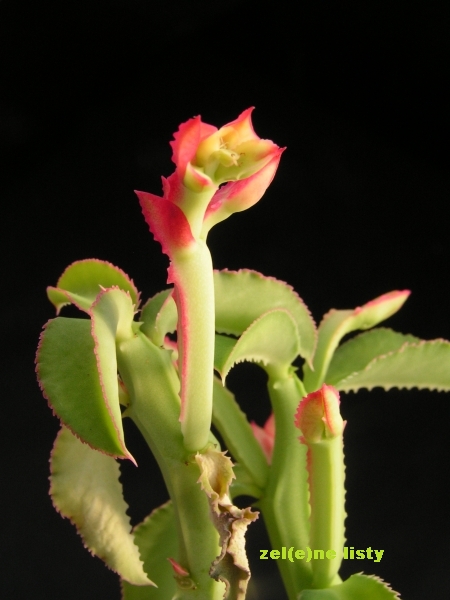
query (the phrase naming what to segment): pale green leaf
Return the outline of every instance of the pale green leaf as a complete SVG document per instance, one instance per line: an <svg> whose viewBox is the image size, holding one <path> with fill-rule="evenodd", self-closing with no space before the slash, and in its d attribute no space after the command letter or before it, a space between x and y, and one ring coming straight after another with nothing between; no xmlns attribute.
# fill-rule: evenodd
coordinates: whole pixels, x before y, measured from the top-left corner
<svg viewBox="0 0 450 600"><path fill-rule="evenodd" d="M43 331L37 353L37 374L42 390L50 405L62 422L91 446L114 456L131 458L125 446L120 409L116 410L114 417L108 409L103 393L101 379L98 371L90 320L58 317L47 323ZM114 384L118 388L116 371ZM111 360L115 361L115 350Z"/></svg>
<svg viewBox="0 0 450 600"><path fill-rule="evenodd" d="M375 576L360 574L355 574L341 584L326 589L310 590L305 590L299 594L298 600L395 600L400 599L398 593L392 590L389 585L379 578Z"/></svg>
<svg viewBox="0 0 450 600"><path fill-rule="evenodd" d="M257 499L261 498L263 495L263 489L257 486L249 473L248 469L238 463L234 463L233 469L235 477L230 486L230 495L233 500L237 497L242 495L251 496Z"/></svg>
<svg viewBox="0 0 450 600"><path fill-rule="evenodd" d="M129 293L133 303L137 307L139 303L139 294L132 280L119 268L107 262L96 259L87 259L72 263L64 272L59 279L56 286L47 288L48 297L55 306L58 313L64 305L72 303L81 309L87 311L101 290L115 286Z"/></svg>
<svg viewBox="0 0 450 600"><path fill-rule="evenodd" d="M215 298L216 302L216 331L227 334L240 335L257 319L266 312L276 309L285 309L291 314L297 328L299 339L299 354L308 361L313 357L316 341L316 331L315 324L306 306L290 285L280 281L263 275L254 271L242 270L236 272L226 271L214 271Z"/></svg>
<svg viewBox="0 0 450 600"><path fill-rule="evenodd" d="M436 340L432 341L424 341L417 344L405 344L399 350L372 360L365 369L353 374L342 380L334 383L339 391L355 391L362 388L372 389L379 386L387 390L394 388L404 388L409 389L414 388L446 391L450 391L450 342L443 340Z"/></svg>
<svg viewBox="0 0 450 600"><path fill-rule="evenodd" d="M220 360L225 362L214 365L224 380L234 364L245 361L257 362L265 366L269 365L279 369L287 370L298 355L299 349L298 331L293 318L289 312L283 309L277 309L265 313L251 324L234 344L228 341L221 340L219 350ZM226 350L230 351L226 357Z"/></svg>
<svg viewBox="0 0 450 600"><path fill-rule="evenodd" d="M275 309L285 309L291 314L298 332L299 340L299 354L309 362L314 352L316 341L316 329L315 324L306 306L290 285L248 269L236 272L230 271L214 271L215 305L215 324L217 332L239 336L257 319L265 313ZM142 311L141 319L144 323L141 330L157 345L162 346L166 334L176 330L177 318L176 306L172 296L172 290L165 290L148 301Z"/></svg>
<svg viewBox="0 0 450 600"><path fill-rule="evenodd" d="M407 342L411 343L420 342L419 338L409 335L405 335L386 328L377 328L372 330L365 332L351 339L338 347L332 359L325 379L326 383L334 385L337 382L347 377L353 373L362 370L375 358L400 349Z"/></svg>
<svg viewBox="0 0 450 600"><path fill-rule="evenodd" d="M233 351L237 343L237 338L216 334L215 339L214 368L218 373L222 373L229 357Z"/></svg>
<svg viewBox="0 0 450 600"><path fill-rule="evenodd" d="M337 310L333 309L326 314L319 325L317 348L314 357L312 368L307 364L304 365L304 384L307 392L314 391L320 387L325 380L328 368L337 347L343 337L352 331L369 329L386 319L399 310L409 295L409 291L395 291L383 295L353 310Z"/></svg>
<svg viewBox="0 0 450 600"><path fill-rule="evenodd" d="M169 289L158 293L147 301L143 307L141 312L140 319L143 323L141 331L158 346L163 346L165 337L167 333L171 333L175 331L177 326L177 308L172 296L173 289Z"/></svg>
<svg viewBox="0 0 450 600"><path fill-rule="evenodd" d="M121 436L123 436L121 421L121 416L116 345L134 337L132 326L134 313L134 307L128 293L116 288L101 291L89 310L92 322L91 333L94 339L94 351L97 362L97 367L100 378L104 401Z"/></svg>
<svg viewBox="0 0 450 600"><path fill-rule="evenodd" d="M51 457L51 486L50 493L55 507L64 517L69 518L76 527L86 546L91 552L100 558L123 578L136 585L154 585L144 572L138 549L131 534L129 520L126 514L127 506L123 498L121 486L118 480L120 473L118 464L113 458L92 449L74 436L67 428L63 427L57 437Z"/></svg>
<svg viewBox="0 0 450 600"><path fill-rule="evenodd" d="M170 600L175 594L177 587L172 567L168 559L176 557L178 550L178 544L175 517L172 503L170 501L155 510L140 524L134 530L134 539L139 549L146 573L150 575L158 587L144 587L132 585L122 580L122 600Z"/></svg>

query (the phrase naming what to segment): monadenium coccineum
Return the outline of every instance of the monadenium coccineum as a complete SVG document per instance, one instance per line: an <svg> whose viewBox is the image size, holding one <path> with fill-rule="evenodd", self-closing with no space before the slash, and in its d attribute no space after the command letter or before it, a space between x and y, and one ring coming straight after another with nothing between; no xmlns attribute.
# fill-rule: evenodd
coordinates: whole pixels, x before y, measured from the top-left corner
<svg viewBox="0 0 450 600"><path fill-rule="evenodd" d="M338 575L345 548L344 425L339 408L339 393L378 386L450 390L450 343L444 340L427 341L376 326L400 309L410 292L395 290L352 310L330 310L317 328L306 305L288 284L253 271L214 271L206 237L211 227L258 202L275 175L284 148L256 136L249 109L219 130L196 117L182 124L171 142L176 171L163 181L163 196L136 191L147 225L169 259L169 287L143 303L133 281L120 268L99 259L81 260L70 265L47 293L58 314L43 329L36 357L38 379L43 393L62 424L51 455L51 496L56 509L75 524L87 548L120 575L123 600L245 600L250 573L244 535L259 513L251 507L240 509L234 503L236 496L249 495L263 514L272 545L271 556L276 559L289 600L384 599L400 597L375 575L356 574L344 581ZM126 444L122 419L132 418L158 461L170 499L131 531L120 484L118 459L135 461ZM252 361L264 370L273 411L263 428L248 421L225 382L234 365L243 361ZM62 308L72 303L90 319L60 316ZM224 450L210 430L213 423L226 445ZM293 364L303 360L302 377ZM342 343L344 335L361 332Z"/></svg>

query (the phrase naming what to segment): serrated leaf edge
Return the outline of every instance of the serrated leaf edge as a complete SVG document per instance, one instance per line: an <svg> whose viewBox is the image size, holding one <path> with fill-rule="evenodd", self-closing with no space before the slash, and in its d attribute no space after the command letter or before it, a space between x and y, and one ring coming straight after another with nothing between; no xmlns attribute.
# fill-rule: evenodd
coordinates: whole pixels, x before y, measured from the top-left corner
<svg viewBox="0 0 450 600"><path fill-rule="evenodd" d="M390 592L394 593L393 599L396 600L402 600L400 596L400 593L392 589L391 585L380 577L376 575L372 574L365 574L362 572L353 575L351 576L358 575L371 579L372 579L378 582Z"/></svg>
<svg viewBox="0 0 450 600"><path fill-rule="evenodd" d="M136 295L136 302L135 306L139 307L141 299L141 295L134 282L132 278L124 271L119 267L108 261L100 259L94 258L90 258L86 259L81 259L73 262L65 268L63 272L59 278L55 287L60 291L66 291L58 287L62 279L68 270L74 265L85 263L96 263L109 266L120 273L130 284L134 291Z"/></svg>
<svg viewBox="0 0 450 600"><path fill-rule="evenodd" d="M403 344L399 350L391 352L381 355L370 361L366 367L360 371L355 372L343 379L335 383L334 385L338 390L342 384L351 382L352 377L370 370L377 363L391 356L400 354L410 347L422 347L426 345L435 345L444 343L450 347L450 341L440 338L433 340L422 340L418 343L411 343L407 342ZM426 389L432 391L448 391L448 388L431 387L425 386L421 387L415 384L413 385L399 385L386 386L379 384L375 384L371 386L365 385L353 388L346 388L344 392L356 392L362 389L366 389L369 391L377 387L380 387L386 391L393 389L405 389L410 390L416 388L420 390Z"/></svg>
<svg viewBox="0 0 450 600"><path fill-rule="evenodd" d="M102 391L103 399L112 423L117 434L118 439L124 453L124 458L127 458L137 466L137 462L126 447L124 439L123 429L120 431L113 413L110 402L107 396L102 372L101 367L101 363L98 349L99 345L99 341L95 333L95 316L93 311L104 295L113 290L117 290L129 297L132 303L132 298L128 291L123 290L118 286L112 286L112 287L102 289L96 297L89 310L88 313L91 319L91 332L94 342L94 350L99 378L100 386ZM133 305L135 310L137 308Z"/></svg>
<svg viewBox="0 0 450 600"><path fill-rule="evenodd" d="M56 449L57 442L63 431L64 427L70 431L77 439L95 451L114 459L121 458L109 454L103 451L94 448L85 442L68 427L62 425L56 436L49 458L50 472L48 479L50 483L49 490L49 495L54 509L63 519L67 519L74 527L83 544L84 548L95 558L99 558L108 569L120 576L120 574L116 571L105 561L91 550L85 541L85 539L74 519L63 514L63 513L56 504L53 499L53 480L52 482L53 470L52 466L53 460L53 456ZM151 581L143 566L144 565L139 548L133 538L133 542L137 549L143 570L146 575L150 586L157 587L155 583ZM122 498L127 508L126 513L128 513L129 507L123 496L123 490L122 492ZM130 527L130 534L134 533L134 529Z"/></svg>
<svg viewBox="0 0 450 600"><path fill-rule="evenodd" d="M267 276L255 270L243 268L243 269L234 270L224 269L220 270L214 269L214 273L229 275L239 274L242 273L252 275L259 279L271 281L284 286L293 294L298 302L303 306L313 325L314 333L314 344L311 356L311 361L314 356L317 347L318 339L318 332L317 325L308 307L304 301L290 284L280 279L278 279L272 276ZM219 333L231 333L226 331L215 330ZM296 323L295 318L294 321Z"/></svg>
<svg viewBox="0 0 450 600"><path fill-rule="evenodd" d="M54 409L46 392L39 373L39 355L43 340L46 328L56 318L50 319L44 325L39 337L39 340L35 358L35 370L39 387L43 396L46 401L49 408L54 416L59 420L60 424L68 429L77 439L91 448L107 456L110 456L114 458L124 458L124 456L117 455L95 447L84 440L76 433L71 426L64 422Z"/></svg>
<svg viewBox="0 0 450 600"><path fill-rule="evenodd" d="M255 357L246 357L232 362L228 369L227 367L230 363L230 358L234 353L242 338L269 314L278 313L284 313L288 315L295 327L295 331L297 343L297 350L300 343L298 329L296 326L295 320L290 311L284 308L276 308L267 311L254 320L238 339L227 359L224 366L223 373L220 373L223 385L225 386L226 378L233 367L238 364L249 362L256 364L261 364L265 367L272 363L269 361Z"/></svg>

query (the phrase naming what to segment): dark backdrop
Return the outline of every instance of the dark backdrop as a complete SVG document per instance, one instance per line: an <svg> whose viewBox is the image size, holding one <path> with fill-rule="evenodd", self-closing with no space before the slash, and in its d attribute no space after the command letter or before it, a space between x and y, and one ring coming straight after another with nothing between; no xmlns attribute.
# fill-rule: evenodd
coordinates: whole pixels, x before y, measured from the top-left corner
<svg viewBox="0 0 450 600"><path fill-rule="evenodd" d="M71 261L96 256L123 267L147 297L165 286L167 261L147 230L132 189L160 192L160 175L173 172L168 142L179 123L197 114L217 127L235 118L243 109L255 104L254 122L257 133L287 147L274 183L260 204L214 229L209 240L216 268L252 268L290 282L309 305L317 321L328 308L353 308L388 290L408 288L414 292L403 310L390 321L394 328L426 338L449 337L448 270L450 247L448 237L447 104L444 93L448 70L448 2L305 2L204 1L98 0L58 1L4 0L0 3L0 160L2 211L2 420L2 585L5 598L119 599L116 576L87 554L71 526L54 512L47 495L48 456L58 427L35 382L33 359L40 328L54 313L44 294ZM433 392L376 392L343 398L343 411L346 416L348 545L385 549L381 564L348 562L345 573L363 570L384 577L409 600L448 598L448 479L450 397ZM166 497L139 437L132 436L131 446L141 466L124 468L134 523ZM240 367L231 378L232 385L244 385L247 413L258 420L269 413L263 379L256 369ZM269 600L283 598L268 584L268 565L254 559L254 598ZM250 531L250 547L265 547L261 521Z"/></svg>

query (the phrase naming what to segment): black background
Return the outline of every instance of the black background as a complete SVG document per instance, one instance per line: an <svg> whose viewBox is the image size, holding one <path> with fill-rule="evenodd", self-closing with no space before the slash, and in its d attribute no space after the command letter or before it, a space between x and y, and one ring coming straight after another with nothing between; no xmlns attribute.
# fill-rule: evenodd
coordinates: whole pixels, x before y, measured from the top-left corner
<svg viewBox="0 0 450 600"><path fill-rule="evenodd" d="M58 426L35 384L33 358L40 328L54 313L44 294L71 261L95 256L123 267L147 297L164 287L167 263L142 218L133 188L160 193L160 176L173 172L168 142L180 123L197 114L219 127L250 106L255 105L254 126L259 135L287 147L273 185L258 205L213 229L209 239L216 268L252 268L292 283L318 320L330 307L351 308L392 289L411 289L413 293L402 311L389 322L395 329L430 339L450 336L448 289L450 246L448 238L447 101L444 95L448 70L449 6L447 2L304 2L206 1L94 0L65 1L3 0L0 4L0 151L2 250L2 469L1 589L5 598L119 599L117 577L84 550L71 525L54 513L47 495L48 457ZM408 600L449 598L448 559L449 397L435 392L375 392L343 397L342 410L348 421L346 437L348 545L385 549L382 562L348 561L343 575L362 570L382 576ZM140 468L124 467L126 491L134 524L166 497L143 444L127 425ZM230 384L244 386L249 416L262 422L269 410L262 377L255 368L238 367ZM283 598L270 581L270 566L254 554L253 599L270 600ZM248 537L252 550L265 546L260 520Z"/></svg>

